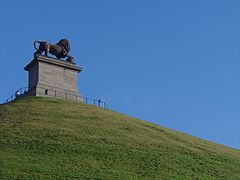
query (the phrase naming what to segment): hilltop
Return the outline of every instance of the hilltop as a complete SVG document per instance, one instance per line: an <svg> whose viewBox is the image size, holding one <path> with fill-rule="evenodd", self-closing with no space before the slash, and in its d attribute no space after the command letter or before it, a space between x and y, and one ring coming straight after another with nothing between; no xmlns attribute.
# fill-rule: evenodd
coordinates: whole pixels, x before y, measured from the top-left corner
<svg viewBox="0 0 240 180"><path fill-rule="evenodd" d="M122 114L108 110L80 103L65 101L57 99L40 97L27 97L0 106L0 179L37 179L35 178L52 179L96 178L105 179L134 179L138 178L155 179L197 179L240 179L240 151L172 130Z"/></svg>

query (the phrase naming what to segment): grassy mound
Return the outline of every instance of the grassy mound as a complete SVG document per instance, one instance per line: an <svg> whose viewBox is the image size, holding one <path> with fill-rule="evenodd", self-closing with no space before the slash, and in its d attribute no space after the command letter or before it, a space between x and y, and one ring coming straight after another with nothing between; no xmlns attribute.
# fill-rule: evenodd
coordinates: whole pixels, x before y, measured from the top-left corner
<svg viewBox="0 0 240 180"><path fill-rule="evenodd" d="M51 98L29 97L4 105L0 105L0 179L72 179L76 178L125 179L149 178L154 179L197 179L219 179L223 178L230 179L240 179L240 151L220 145L165 128L115 112L87 105L82 103L68 102Z"/></svg>

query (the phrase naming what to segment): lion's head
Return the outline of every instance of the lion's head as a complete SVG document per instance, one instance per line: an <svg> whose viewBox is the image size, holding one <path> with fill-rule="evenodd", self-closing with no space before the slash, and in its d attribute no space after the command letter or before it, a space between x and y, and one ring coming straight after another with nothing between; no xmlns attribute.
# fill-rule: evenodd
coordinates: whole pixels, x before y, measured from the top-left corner
<svg viewBox="0 0 240 180"><path fill-rule="evenodd" d="M70 41L67 39L62 39L56 44L60 46L68 53L70 52Z"/></svg>

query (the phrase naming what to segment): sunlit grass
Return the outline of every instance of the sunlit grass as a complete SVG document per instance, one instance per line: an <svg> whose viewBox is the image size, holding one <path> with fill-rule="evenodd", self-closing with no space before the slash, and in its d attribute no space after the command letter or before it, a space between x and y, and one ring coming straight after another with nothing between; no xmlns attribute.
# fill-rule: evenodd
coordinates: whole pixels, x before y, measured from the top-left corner
<svg viewBox="0 0 240 180"><path fill-rule="evenodd" d="M143 121L118 113L80 103L68 102L51 98L30 97L18 100L14 102L0 106L0 179L34 179L38 178L47 179L56 179L93 178L112 179L116 178L125 179L133 179L142 177L148 178L183 179L211 179L215 178L236 179L240 179L240 151L197 138Z"/></svg>

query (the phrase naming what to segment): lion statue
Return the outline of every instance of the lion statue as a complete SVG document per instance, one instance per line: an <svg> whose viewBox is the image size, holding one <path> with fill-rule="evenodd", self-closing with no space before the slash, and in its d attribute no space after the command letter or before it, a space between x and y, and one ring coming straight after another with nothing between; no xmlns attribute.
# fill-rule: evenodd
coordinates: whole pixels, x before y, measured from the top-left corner
<svg viewBox="0 0 240 180"><path fill-rule="evenodd" d="M70 44L69 40L65 39L61 39L57 44L51 44L47 42L43 41L34 41L34 48L36 49L36 53L35 51L34 56L35 58L42 54L44 51L44 56L48 56L48 52L49 53L55 56L59 59L67 57L66 61L73 63L74 63L74 58L69 54L70 50ZM38 42L39 46L37 48L37 44Z"/></svg>

